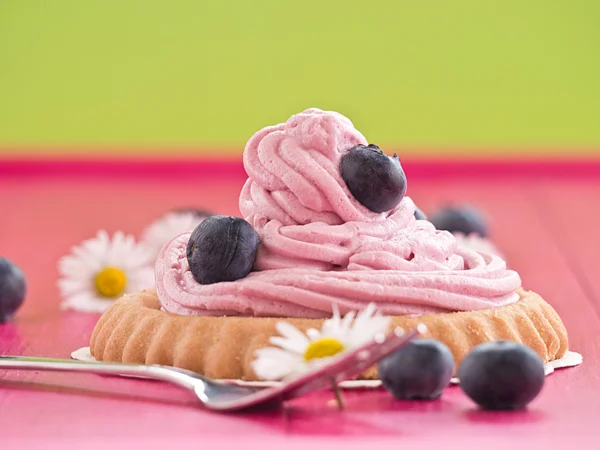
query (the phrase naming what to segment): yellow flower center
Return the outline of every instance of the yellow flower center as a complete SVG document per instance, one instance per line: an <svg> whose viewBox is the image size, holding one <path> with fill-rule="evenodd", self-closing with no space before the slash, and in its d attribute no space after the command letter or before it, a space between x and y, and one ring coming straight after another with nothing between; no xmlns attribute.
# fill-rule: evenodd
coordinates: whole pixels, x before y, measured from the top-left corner
<svg viewBox="0 0 600 450"><path fill-rule="evenodd" d="M113 267L106 267L97 274L95 278L95 286L98 293L104 297L116 297L124 291L127 282L127 278L124 272L120 269Z"/></svg>
<svg viewBox="0 0 600 450"><path fill-rule="evenodd" d="M334 356L344 350L344 346L338 339L326 337L315 341L310 343L306 350L304 354L304 358L307 362L313 359L315 359Z"/></svg>

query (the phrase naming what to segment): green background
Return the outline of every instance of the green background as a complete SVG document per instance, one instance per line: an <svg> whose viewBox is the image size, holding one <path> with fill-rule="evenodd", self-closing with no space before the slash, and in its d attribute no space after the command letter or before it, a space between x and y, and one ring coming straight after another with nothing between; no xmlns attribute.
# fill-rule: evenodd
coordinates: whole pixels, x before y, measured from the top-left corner
<svg viewBox="0 0 600 450"><path fill-rule="evenodd" d="M0 146L6 151L121 151L124 145L130 152L201 151L220 147L222 152L237 152L251 134L260 127L285 120L290 115L310 106L337 110L348 116L370 141L386 146L407 147L423 155L459 149L474 152L489 149L515 155L527 147L529 153L596 152L600 146L600 1L588 0L427 1L255 0L215 1L172 0L34 1L0 0Z"/></svg>

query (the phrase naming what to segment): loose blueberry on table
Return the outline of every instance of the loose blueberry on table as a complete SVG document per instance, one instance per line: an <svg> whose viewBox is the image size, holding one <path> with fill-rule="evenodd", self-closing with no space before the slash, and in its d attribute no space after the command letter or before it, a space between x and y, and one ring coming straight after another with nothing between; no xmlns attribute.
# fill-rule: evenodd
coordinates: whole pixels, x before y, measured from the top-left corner
<svg viewBox="0 0 600 450"><path fill-rule="evenodd" d="M468 235L473 233L485 238L488 234L488 225L482 214L475 208L467 206L445 206L434 213L429 220L433 223L436 229L448 231L454 233L456 232Z"/></svg>
<svg viewBox="0 0 600 450"><path fill-rule="evenodd" d="M198 225L191 235L187 246L186 253L192 275L199 284L211 284L224 281L234 281L245 277L251 270L254 263L259 242L259 236L250 224L241 218L217 215L208 218Z"/></svg>
<svg viewBox="0 0 600 450"><path fill-rule="evenodd" d="M407 180L397 155L390 157L383 153L377 145L371 144L367 146L359 145L352 148L342 156L340 165L341 175L352 195L364 206L374 212L380 213L389 211L398 205L406 193L407 185Z"/></svg>
<svg viewBox="0 0 600 450"><path fill-rule="evenodd" d="M454 369L454 360L452 354L446 345L434 339L415 339L397 352L380 361L378 368L379 376L384 387L393 394L395 398L407 400L431 400L439 398L444 390L450 383Z"/></svg>
<svg viewBox="0 0 600 450"><path fill-rule="evenodd" d="M10 319L23 303L26 295L26 281L23 272L15 265L7 259L0 257L0 323L3 323Z"/></svg>
<svg viewBox="0 0 600 450"><path fill-rule="evenodd" d="M545 375L543 362L536 352L530 348L518 343L509 341L497 341L481 344L473 349L464 359L460 365L458 373L462 390L474 401L484 409L493 410L507 410L522 409L528 404L541 392L545 379Z"/></svg>

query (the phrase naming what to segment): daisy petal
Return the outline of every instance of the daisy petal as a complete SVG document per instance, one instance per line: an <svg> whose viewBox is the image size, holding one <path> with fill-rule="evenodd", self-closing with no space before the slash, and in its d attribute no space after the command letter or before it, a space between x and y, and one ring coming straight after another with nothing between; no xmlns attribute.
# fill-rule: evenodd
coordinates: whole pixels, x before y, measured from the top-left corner
<svg viewBox="0 0 600 450"><path fill-rule="evenodd" d="M306 350L306 344L303 342L276 336L270 338L269 342L280 347L285 350L299 354L303 354Z"/></svg>
<svg viewBox="0 0 600 450"><path fill-rule="evenodd" d="M306 334L310 340L310 341L314 341L319 339L321 336L321 334L319 330L312 328L307 330Z"/></svg>
<svg viewBox="0 0 600 450"><path fill-rule="evenodd" d="M280 380L298 371L303 365L300 359L282 350L271 348L263 348L256 351L256 358L252 363L252 367L256 375L260 378L266 380Z"/></svg>
<svg viewBox="0 0 600 450"><path fill-rule="evenodd" d="M294 341L302 342L307 346L309 342L305 334L292 325L286 322L281 321L276 324L276 328L279 333L283 336L291 340L296 340Z"/></svg>
<svg viewBox="0 0 600 450"><path fill-rule="evenodd" d="M341 328L346 332L347 332L352 324L353 321L355 316L355 311L352 311L345 315L341 323Z"/></svg>

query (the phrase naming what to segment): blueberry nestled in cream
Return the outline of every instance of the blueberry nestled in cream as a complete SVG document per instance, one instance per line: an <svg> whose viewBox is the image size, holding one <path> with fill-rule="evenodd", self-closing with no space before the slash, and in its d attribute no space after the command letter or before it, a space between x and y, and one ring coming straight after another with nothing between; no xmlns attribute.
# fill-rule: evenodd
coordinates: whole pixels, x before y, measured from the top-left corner
<svg viewBox="0 0 600 450"><path fill-rule="evenodd" d="M224 281L234 281L245 277L251 270L254 263L259 242L258 234L248 222L240 218L229 216L221 216L217 215L208 218L198 225L191 235L187 246L186 253L192 275L199 284L211 284Z"/></svg>
<svg viewBox="0 0 600 450"><path fill-rule="evenodd" d="M355 146L341 157L341 175L353 196L364 206L374 212L380 213L389 211L398 205L406 193L407 185L406 177L397 155L390 157L383 153L377 145L371 144L367 146L361 145Z"/></svg>
<svg viewBox="0 0 600 450"><path fill-rule="evenodd" d="M540 393L545 380L545 374L543 362L536 352L530 348L519 343L510 341L495 341L482 344L474 348L463 360L459 368L460 387L475 402L484 409L493 410L507 410L522 409Z"/></svg>
<svg viewBox="0 0 600 450"><path fill-rule="evenodd" d="M0 257L0 323L7 321L21 306L25 298L26 290L26 281L23 272L15 265L7 259Z"/></svg>
<svg viewBox="0 0 600 450"><path fill-rule="evenodd" d="M430 220L438 230L444 230L453 233L457 232L467 235L474 233L482 237L486 237L488 233L488 226L486 221L482 214L476 208L465 206L459 207L447 206L438 210L430 219Z"/></svg>
<svg viewBox="0 0 600 450"><path fill-rule="evenodd" d="M407 400L432 400L440 397L444 389L449 385L454 369L454 360L452 354L446 345L434 339L415 339L402 349L382 360L378 367L379 376L384 387L393 394L395 398Z"/></svg>

